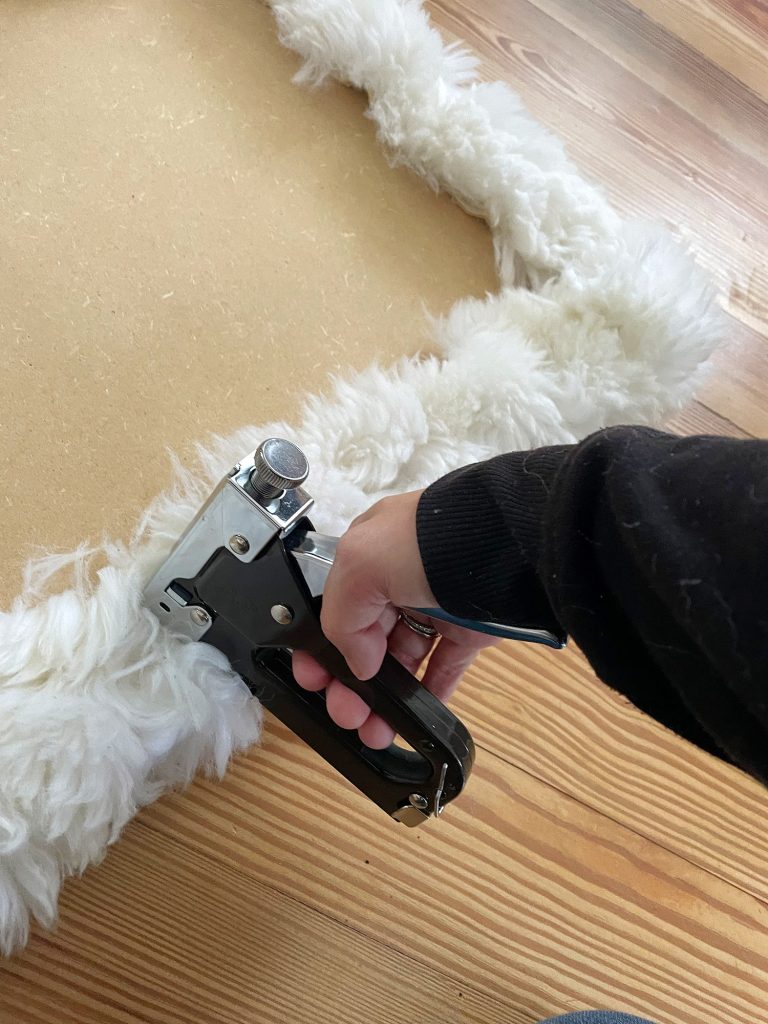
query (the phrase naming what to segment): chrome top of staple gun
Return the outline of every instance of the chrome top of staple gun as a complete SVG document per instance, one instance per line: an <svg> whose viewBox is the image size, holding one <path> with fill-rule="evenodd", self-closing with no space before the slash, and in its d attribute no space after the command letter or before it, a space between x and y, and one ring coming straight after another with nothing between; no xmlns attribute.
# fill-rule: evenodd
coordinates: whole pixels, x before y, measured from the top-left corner
<svg viewBox="0 0 768 1024"><path fill-rule="evenodd" d="M276 536L286 537L312 508L314 501L301 487L308 474L308 466L301 451L289 442L273 438L266 441L254 452L242 459L217 486L175 546L168 558L145 587L144 602L164 624L193 639L202 639L213 621L204 607L189 601L189 596L174 581L195 576L215 553L223 547L239 560L248 563L253 561Z"/></svg>

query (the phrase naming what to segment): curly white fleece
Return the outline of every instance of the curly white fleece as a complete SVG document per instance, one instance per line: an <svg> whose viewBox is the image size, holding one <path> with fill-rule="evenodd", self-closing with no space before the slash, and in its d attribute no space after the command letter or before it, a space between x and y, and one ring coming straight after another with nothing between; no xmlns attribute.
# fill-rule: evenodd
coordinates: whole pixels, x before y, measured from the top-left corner
<svg viewBox="0 0 768 1024"><path fill-rule="evenodd" d="M48 558L30 567L23 594L0 620L0 947L6 954L27 940L30 913L46 926L54 923L60 880L98 860L137 809L201 769L222 774L232 753L257 740L261 710L216 650L165 633L141 602L142 586L228 465L268 434L285 434L301 444L309 456L319 527L340 532L351 517L383 494L423 485L441 473L501 451L574 440L616 421L656 423L691 395L698 370L717 341L718 323L707 282L664 232L625 224L567 159L559 141L531 119L506 85L473 82L474 62L464 51L443 44L416 0L276 0L273 5L282 41L305 59L297 80L314 84L331 74L369 93L371 114L392 162L406 165L489 222L497 256L501 290L483 300L463 300L432 327L441 358L410 358L387 370L376 367L337 383L330 399L309 398L297 423L254 426L200 448L199 474L177 473L175 486L152 506L130 543ZM75 570L72 588L45 598L42 592L60 568ZM92 586L87 567L93 553L106 562Z"/></svg>

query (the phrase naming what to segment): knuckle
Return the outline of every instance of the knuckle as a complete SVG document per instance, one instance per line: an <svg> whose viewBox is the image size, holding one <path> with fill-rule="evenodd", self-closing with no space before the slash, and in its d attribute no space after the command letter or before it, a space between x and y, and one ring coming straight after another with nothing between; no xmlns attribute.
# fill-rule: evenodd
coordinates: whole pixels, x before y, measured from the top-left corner
<svg viewBox="0 0 768 1024"><path fill-rule="evenodd" d="M342 620L338 614L333 603L329 601L323 604L320 613L320 620L322 631L329 640L334 641L342 636L340 624Z"/></svg>
<svg viewBox="0 0 768 1024"><path fill-rule="evenodd" d="M340 539L337 546L335 560L336 564L346 568L356 563L359 559L362 553L363 548L360 539L360 528L352 526Z"/></svg>
<svg viewBox="0 0 768 1024"><path fill-rule="evenodd" d="M457 666L451 665L440 665L433 668L431 675L433 682L448 683L453 681L462 670Z"/></svg>

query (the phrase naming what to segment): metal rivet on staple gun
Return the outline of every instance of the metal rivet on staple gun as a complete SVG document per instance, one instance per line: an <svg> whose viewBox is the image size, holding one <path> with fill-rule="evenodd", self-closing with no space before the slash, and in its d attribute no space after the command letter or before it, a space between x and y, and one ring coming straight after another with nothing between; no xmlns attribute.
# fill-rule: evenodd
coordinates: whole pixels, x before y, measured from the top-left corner
<svg viewBox="0 0 768 1024"><path fill-rule="evenodd" d="M234 534L229 541L229 547L235 552L239 554L243 554L247 553L250 547L249 541L242 534Z"/></svg>
<svg viewBox="0 0 768 1024"><path fill-rule="evenodd" d="M427 797L419 793L411 793L408 799L411 806L425 812L429 805Z"/></svg>
<svg viewBox="0 0 768 1024"><path fill-rule="evenodd" d="M211 619L209 613L204 608L198 607L193 607L190 612L191 619L198 625L203 626L210 624Z"/></svg>
<svg viewBox="0 0 768 1024"><path fill-rule="evenodd" d="M286 606L281 604L273 605L270 611L274 621L282 625L287 625L292 623L294 616L292 610Z"/></svg>

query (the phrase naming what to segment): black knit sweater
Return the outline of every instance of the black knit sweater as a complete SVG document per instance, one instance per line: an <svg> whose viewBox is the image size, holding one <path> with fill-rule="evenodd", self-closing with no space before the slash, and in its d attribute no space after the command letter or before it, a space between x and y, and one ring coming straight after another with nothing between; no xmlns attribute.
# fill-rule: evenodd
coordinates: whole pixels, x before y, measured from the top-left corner
<svg viewBox="0 0 768 1024"><path fill-rule="evenodd" d="M417 519L419 544L429 582L440 605L456 615L543 628L561 626L578 643L598 675L639 707L694 743L768 782L768 441L744 441L715 437L681 438L642 428L623 427L602 431L579 444L505 455L452 473L429 487L420 501Z"/></svg>

